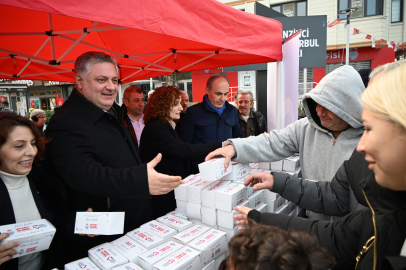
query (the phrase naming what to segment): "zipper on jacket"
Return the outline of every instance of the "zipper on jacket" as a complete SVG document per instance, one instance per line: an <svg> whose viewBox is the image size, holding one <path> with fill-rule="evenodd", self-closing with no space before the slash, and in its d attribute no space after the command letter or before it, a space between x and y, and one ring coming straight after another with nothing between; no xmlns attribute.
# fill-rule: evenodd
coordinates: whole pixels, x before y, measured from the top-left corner
<svg viewBox="0 0 406 270"><path fill-rule="evenodd" d="M107 213L110 209L110 199L108 196L107 201Z"/></svg>
<svg viewBox="0 0 406 270"><path fill-rule="evenodd" d="M374 251L373 260L374 258L373 265L373 270L376 270L377 260L377 247L376 243L377 237L377 233L375 217L375 213L371 205L370 204L368 199L363 189L362 190L362 191L369 207L372 213L372 217L374 228L374 236L368 239L365 245L361 251L359 256L356 257L357 261L355 269L357 268L359 260L360 260L362 255L367 252L370 247L370 245L374 244ZM364 248L366 249L364 252Z"/></svg>

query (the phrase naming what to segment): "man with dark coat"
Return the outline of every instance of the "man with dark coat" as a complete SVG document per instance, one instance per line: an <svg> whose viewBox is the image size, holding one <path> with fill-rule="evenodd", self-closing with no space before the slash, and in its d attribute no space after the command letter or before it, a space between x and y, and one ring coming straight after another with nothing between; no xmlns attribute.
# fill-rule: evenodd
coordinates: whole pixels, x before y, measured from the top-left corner
<svg viewBox="0 0 406 270"><path fill-rule="evenodd" d="M69 210L75 212L90 210L97 212L116 211L125 212L124 234L151 220L150 195L166 194L182 183L180 176L168 176L156 172L154 168L161 158L161 154L147 164L142 164L130 133L124 126L123 121L124 117L127 113L124 106L120 107L114 103L118 90L118 72L115 60L105 53L99 52L87 52L78 57L75 63L75 78L76 88L62 107L52 118L46 131L46 135L51 138L48 150L50 159L58 174L65 182L68 190ZM121 235L107 236L99 236L92 238L74 235L74 215L71 222L66 224L67 248L70 261L87 256L87 250L100 244L118 239Z"/></svg>
<svg viewBox="0 0 406 270"><path fill-rule="evenodd" d="M229 93L229 82L226 76L220 75L214 75L209 78L206 85L206 94L203 98L203 102L190 107L186 112L180 137L183 141L191 144L215 142L222 142L230 138L243 138L238 119L238 112L236 108L227 102L227 97ZM197 173L198 171L196 163L192 170L192 173Z"/></svg>
<svg viewBox="0 0 406 270"><path fill-rule="evenodd" d="M236 106L238 110L239 123L244 137L256 136L262 133L267 132L267 124L265 118L261 112L253 110L254 101L252 91L242 90L236 92L234 100Z"/></svg>

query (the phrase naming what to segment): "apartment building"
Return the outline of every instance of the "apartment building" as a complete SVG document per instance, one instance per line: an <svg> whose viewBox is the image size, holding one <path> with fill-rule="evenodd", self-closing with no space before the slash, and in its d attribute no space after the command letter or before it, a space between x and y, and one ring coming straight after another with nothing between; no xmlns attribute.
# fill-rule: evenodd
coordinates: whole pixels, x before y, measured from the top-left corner
<svg viewBox="0 0 406 270"><path fill-rule="evenodd" d="M339 18L342 21L336 25L327 29L327 37L326 68L316 68L300 71L300 81L303 82L303 77L307 77L307 81L317 82L328 73L345 63L346 31L345 27L346 21L346 15L340 15L339 12L348 8L357 7L358 9L352 14L350 24L350 62L356 69L367 68L374 68L382 64L394 61L396 59L403 59L405 54L406 29L404 26L404 15L406 12L406 6L403 0L312 0L302 1L280 0L264 0L260 1L250 0L217 0L223 3L243 11L255 14L255 1L287 16L300 16L327 15L328 21L331 22ZM358 30L359 34L354 34L354 28ZM373 39L377 46L373 48Z"/></svg>

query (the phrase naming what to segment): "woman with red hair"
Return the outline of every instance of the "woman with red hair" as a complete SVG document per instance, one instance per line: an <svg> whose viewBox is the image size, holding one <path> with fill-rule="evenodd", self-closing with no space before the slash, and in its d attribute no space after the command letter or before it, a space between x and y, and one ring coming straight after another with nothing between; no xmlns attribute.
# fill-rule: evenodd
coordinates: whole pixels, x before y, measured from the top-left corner
<svg viewBox="0 0 406 270"><path fill-rule="evenodd" d="M203 162L206 155L212 151L222 146L222 142L217 142L206 144L193 144L185 143L179 138L175 129L175 121L179 120L182 107L180 103L181 99L181 93L179 88L175 86L164 86L156 89L150 97L144 113L144 120L145 126L142 133L140 141L140 154L141 160L145 163L149 162L160 153L162 154L162 160L155 168L157 172L171 175L180 176L183 178L187 177L190 173L188 161L192 161ZM152 196L152 205L155 218L166 214L176 208L176 203L174 195L174 191L171 191L164 195L160 195Z"/></svg>

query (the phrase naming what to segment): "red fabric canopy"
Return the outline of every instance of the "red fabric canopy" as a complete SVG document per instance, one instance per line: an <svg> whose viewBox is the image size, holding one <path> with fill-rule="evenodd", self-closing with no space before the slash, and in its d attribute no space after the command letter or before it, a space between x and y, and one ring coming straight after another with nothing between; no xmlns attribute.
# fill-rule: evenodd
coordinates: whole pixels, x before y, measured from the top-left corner
<svg viewBox="0 0 406 270"><path fill-rule="evenodd" d="M0 77L73 82L74 60L81 54L89 50L104 51L115 57L120 67L121 78L123 83L167 74L220 67L277 61L282 59L282 27L281 22L240 11L213 0L86 0L80 1L56 0L0 0Z"/></svg>

